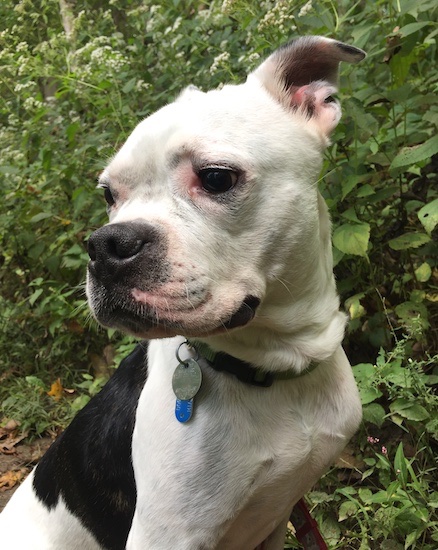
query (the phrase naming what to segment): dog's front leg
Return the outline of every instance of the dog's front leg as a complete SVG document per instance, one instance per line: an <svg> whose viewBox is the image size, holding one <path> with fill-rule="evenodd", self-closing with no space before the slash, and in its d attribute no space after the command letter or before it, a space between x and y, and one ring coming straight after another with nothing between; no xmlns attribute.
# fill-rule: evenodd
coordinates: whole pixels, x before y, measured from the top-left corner
<svg viewBox="0 0 438 550"><path fill-rule="evenodd" d="M283 550L284 546L285 536L289 519L289 513L280 523L274 530L255 550Z"/></svg>

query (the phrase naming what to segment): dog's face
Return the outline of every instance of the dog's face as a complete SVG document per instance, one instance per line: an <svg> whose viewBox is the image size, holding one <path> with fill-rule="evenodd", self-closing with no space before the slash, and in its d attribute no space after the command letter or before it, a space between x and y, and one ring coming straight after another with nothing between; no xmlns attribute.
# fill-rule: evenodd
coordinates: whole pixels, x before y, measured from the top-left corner
<svg viewBox="0 0 438 550"><path fill-rule="evenodd" d="M306 286L309 273L317 267L321 253L321 214L316 187L323 149L340 115L339 105L332 99L339 60L356 61L364 56L361 51L327 39L311 38L297 41L279 50L250 75L246 83L205 93L190 87L175 101L140 123L100 177L100 186L104 187L111 221L90 236L87 292L93 313L102 324L121 329L139 337L204 336L248 325L267 303L282 299L279 289L286 279L299 294Z"/></svg>

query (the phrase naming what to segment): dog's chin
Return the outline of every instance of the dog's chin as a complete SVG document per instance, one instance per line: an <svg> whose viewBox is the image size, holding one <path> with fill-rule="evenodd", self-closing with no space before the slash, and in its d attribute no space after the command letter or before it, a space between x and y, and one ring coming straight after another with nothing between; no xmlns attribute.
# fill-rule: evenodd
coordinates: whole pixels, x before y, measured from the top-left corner
<svg viewBox="0 0 438 550"><path fill-rule="evenodd" d="M116 329L139 338L153 339L158 338L167 338L182 334L187 337L204 337L221 334L230 330L245 327L254 317L261 300L254 296L248 295L232 315L227 317L222 321L210 325L206 319L200 324L189 320L185 323L184 319L173 321L161 318L155 311L138 311L134 308L116 306L112 307L107 304L90 304L96 320L103 326Z"/></svg>
<svg viewBox="0 0 438 550"><path fill-rule="evenodd" d="M225 330L242 327L248 324L255 316L256 310L260 303L260 299L254 296L248 295L243 301L240 306L232 315L222 326L223 330Z"/></svg>

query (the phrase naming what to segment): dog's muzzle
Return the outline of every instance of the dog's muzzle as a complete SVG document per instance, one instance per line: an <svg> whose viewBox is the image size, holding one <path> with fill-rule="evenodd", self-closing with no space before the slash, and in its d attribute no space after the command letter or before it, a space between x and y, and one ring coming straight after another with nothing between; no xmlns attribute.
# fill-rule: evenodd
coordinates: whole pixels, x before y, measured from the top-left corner
<svg viewBox="0 0 438 550"><path fill-rule="evenodd" d="M149 290L154 287L165 282L167 278L165 262L167 247L165 236L160 230L153 226L144 222L127 222L121 223L108 224L97 230L90 237L88 243L88 252L90 257L89 272L94 277L104 286L109 289L116 285L145 287Z"/></svg>
<svg viewBox="0 0 438 550"><path fill-rule="evenodd" d="M90 258L88 266L88 294L91 307L98 321L106 326L124 329L134 332L143 331L156 324L153 313L145 311L139 312L130 294L133 288L150 291L165 283L168 278L169 268L166 261L167 247L167 240L163 231L147 222L131 222L108 224L97 230L90 237L88 243L88 251Z"/></svg>
<svg viewBox="0 0 438 550"><path fill-rule="evenodd" d="M260 302L259 298L247 294L231 314L227 310L221 315L220 310L213 308L206 319L202 310L211 295L208 289L191 274L186 283L179 277L178 281L172 281L172 268L167 256L168 252L167 237L163 229L141 221L108 224L97 230L90 237L88 243L89 260L88 270L87 293L91 309L96 318L102 325L127 331L137 336L146 337L151 329L160 330L167 334L186 332L190 335L198 335L206 331L227 330L243 326L251 321ZM173 285L172 291L167 297L164 290L166 283ZM213 314L217 319L208 327L209 317Z"/></svg>

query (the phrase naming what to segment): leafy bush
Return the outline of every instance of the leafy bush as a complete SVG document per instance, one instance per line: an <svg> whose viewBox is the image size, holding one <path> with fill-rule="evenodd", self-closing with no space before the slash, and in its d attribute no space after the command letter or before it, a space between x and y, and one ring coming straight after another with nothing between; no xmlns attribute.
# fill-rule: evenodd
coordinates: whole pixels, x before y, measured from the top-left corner
<svg viewBox="0 0 438 550"><path fill-rule="evenodd" d="M437 304L436 228L438 219L437 156L436 2L432 0L357 2L318 0L313 2L226 0L218 2L127 0L123 3L42 0L37 11L32 0L6 1L0 5L1 127L3 209L0 214L1 335L0 340L1 398L6 415L17 416L38 433L59 422L63 423L101 384L93 365L110 343L120 346L119 338L91 323L84 299L83 283L87 256L84 244L89 233L105 221L104 203L94 190L97 174L140 119L169 101L189 82L207 90L226 81L239 81L278 45L300 34L324 34L366 49L369 57L357 67L343 66L340 93L344 114L326 159L320 187L334 219L334 252L339 289L351 318L345 343L361 390L365 416L364 427L355 439L353 467L335 469L309 497L332 545L345 548L437 548L437 486L433 451L437 445L437 399L431 388L436 382ZM65 385L81 392L75 403L64 394L55 406L45 392L59 375Z"/></svg>

